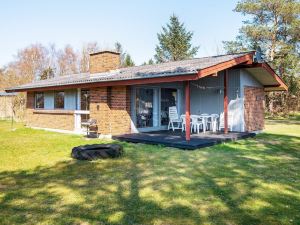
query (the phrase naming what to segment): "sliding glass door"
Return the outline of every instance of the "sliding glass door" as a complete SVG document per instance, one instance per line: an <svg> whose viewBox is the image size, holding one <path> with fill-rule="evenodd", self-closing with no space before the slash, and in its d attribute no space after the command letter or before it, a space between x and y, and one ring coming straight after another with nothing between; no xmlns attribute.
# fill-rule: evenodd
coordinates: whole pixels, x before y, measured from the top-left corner
<svg viewBox="0 0 300 225"><path fill-rule="evenodd" d="M133 109L133 117L135 128L142 132L152 131L162 129L166 129L169 122L169 107L176 106L178 110L178 114L180 114L179 109L180 101L178 88L156 87L155 86L141 87L143 86L134 88L133 97L134 100L132 105Z"/></svg>
<svg viewBox="0 0 300 225"><path fill-rule="evenodd" d="M136 91L136 124L137 128L144 128L153 127L154 105L154 89L150 88L137 88Z"/></svg>

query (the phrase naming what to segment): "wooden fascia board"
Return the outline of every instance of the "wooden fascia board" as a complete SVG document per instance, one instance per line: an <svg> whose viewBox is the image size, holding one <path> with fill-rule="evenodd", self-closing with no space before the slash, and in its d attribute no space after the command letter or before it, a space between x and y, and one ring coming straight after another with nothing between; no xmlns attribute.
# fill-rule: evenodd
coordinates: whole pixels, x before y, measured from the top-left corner
<svg viewBox="0 0 300 225"><path fill-rule="evenodd" d="M230 60L216 65L202 69L198 71L198 77L199 79L216 73L223 70L230 68L243 63L250 64L254 63L253 62L253 53L250 53L243 56L239 57L235 59Z"/></svg>
<svg viewBox="0 0 300 225"><path fill-rule="evenodd" d="M270 87L280 87L279 83L278 85L265 85L263 86L267 88Z"/></svg>
<svg viewBox="0 0 300 225"><path fill-rule="evenodd" d="M278 85L274 85L274 87L282 87L286 92L288 89L288 87L287 86L281 78L282 77L279 77L273 69L266 63L258 63L257 65L261 67L267 71L268 73L272 75L275 80L276 78L276 81L280 84Z"/></svg>

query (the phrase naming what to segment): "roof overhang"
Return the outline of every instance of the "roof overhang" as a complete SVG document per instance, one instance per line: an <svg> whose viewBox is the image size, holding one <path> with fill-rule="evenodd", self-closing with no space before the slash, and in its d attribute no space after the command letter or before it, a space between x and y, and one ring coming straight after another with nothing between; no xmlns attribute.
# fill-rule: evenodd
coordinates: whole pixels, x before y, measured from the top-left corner
<svg viewBox="0 0 300 225"><path fill-rule="evenodd" d="M203 69L202 69L198 71L198 78L202 78L207 76L212 75L220 71L231 68L238 65L252 65L253 63L253 58L254 52L242 56L228 61Z"/></svg>
<svg viewBox="0 0 300 225"><path fill-rule="evenodd" d="M269 92L272 91L287 91L288 89L287 85L284 82L267 63L255 63L247 67L245 67L245 70L249 72L252 76L264 86L265 91Z"/></svg>

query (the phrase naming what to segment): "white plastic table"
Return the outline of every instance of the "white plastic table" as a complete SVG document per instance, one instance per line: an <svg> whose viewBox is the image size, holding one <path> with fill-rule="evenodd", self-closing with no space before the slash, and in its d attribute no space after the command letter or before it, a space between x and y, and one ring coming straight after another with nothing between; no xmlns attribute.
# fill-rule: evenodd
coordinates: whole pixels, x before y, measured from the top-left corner
<svg viewBox="0 0 300 225"><path fill-rule="evenodd" d="M196 116L200 119L203 119L204 123L203 124L203 133L207 132L206 131L206 126L208 118L211 118L211 115L198 115Z"/></svg>
<svg viewBox="0 0 300 225"><path fill-rule="evenodd" d="M209 118L213 119L213 116L211 115L190 115L195 117L201 119L203 119L204 123L203 124L203 133L207 132L206 131L206 127L207 121ZM185 115L181 115L181 116L185 121Z"/></svg>

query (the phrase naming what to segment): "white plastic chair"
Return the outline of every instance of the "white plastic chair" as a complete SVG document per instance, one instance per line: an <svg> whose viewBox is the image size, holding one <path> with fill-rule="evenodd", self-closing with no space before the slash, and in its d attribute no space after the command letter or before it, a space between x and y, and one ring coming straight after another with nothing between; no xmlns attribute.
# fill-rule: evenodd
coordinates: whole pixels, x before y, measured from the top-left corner
<svg viewBox="0 0 300 225"><path fill-rule="evenodd" d="M216 132L218 127L218 123L219 115L217 114L212 114L210 115L211 117L211 130L214 132Z"/></svg>
<svg viewBox="0 0 300 225"><path fill-rule="evenodd" d="M173 131L176 129L181 129L180 125L181 125L182 122L178 115L177 108L176 106L171 106L173 107L169 107L169 118L168 131L170 128L171 127ZM176 126L174 126L174 123L178 125Z"/></svg>
<svg viewBox="0 0 300 225"><path fill-rule="evenodd" d="M193 129L195 133L196 131L199 135L200 129L200 128L203 129L204 118L203 120L203 118L199 118L199 116L191 115L191 133ZM205 130L202 131L205 133Z"/></svg>
<svg viewBox="0 0 300 225"><path fill-rule="evenodd" d="M181 123L182 127L182 132L184 132L186 128L186 117L184 114L180 116Z"/></svg>
<svg viewBox="0 0 300 225"><path fill-rule="evenodd" d="M228 127L230 131L233 131L233 116L232 114L228 112ZM224 113L223 111L220 115L219 130L220 131L225 128L224 121Z"/></svg>
<svg viewBox="0 0 300 225"><path fill-rule="evenodd" d="M210 130L211 126L211 121L210 121L208 116L210 116L210 115L206 113L202 113L201 115L200 113L200 116L204 116L203 121L204 123L205 121L205 128L209 130Z"/></svg>

